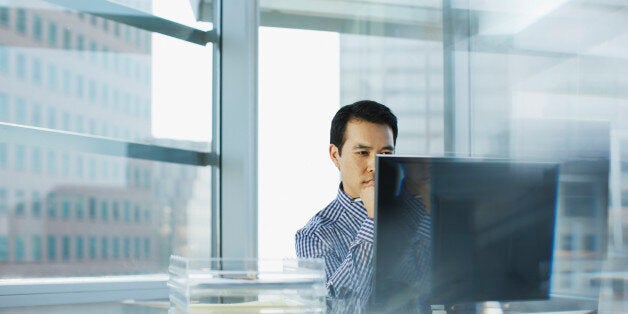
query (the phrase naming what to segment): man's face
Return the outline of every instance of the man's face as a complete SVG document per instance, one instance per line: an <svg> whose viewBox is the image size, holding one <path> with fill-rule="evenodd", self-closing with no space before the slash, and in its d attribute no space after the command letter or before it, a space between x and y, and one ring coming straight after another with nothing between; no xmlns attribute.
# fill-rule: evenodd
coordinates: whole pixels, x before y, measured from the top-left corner
<svg viewBox="0 0 628 314"><path fill-rule="evenodd" d="M335 165L339 169L344 190L351 198L362 197L361 194L365 188L374 186L374 182L375 158L376 154L392 154L394 150L393 130L388 126L384 124L377 124L359 120L353 119L348 122L345 132L345 142L340 153L337 147L331 143L330 148L330 156Z"/></svg>

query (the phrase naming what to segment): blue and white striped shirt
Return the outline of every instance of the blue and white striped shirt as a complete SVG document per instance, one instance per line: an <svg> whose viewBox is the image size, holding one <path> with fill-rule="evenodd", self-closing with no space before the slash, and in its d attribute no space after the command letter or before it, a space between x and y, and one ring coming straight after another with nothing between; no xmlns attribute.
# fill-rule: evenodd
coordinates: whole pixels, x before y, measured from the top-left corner
<svg viewBox="0 0 628 314"><path fill-rule="evenodd" d="M337 197L325 208L319 212L301 229L296 232L296 252L298 257L307 258L324 258L326 269L328 296L335 305L339 299L350 303L353 309L363 308L369 298L372 288L373 269L372 265L374 234L374 220L368 217L366 209L361 201L355 201L344 192L341 185L338 191Z"/></svg>

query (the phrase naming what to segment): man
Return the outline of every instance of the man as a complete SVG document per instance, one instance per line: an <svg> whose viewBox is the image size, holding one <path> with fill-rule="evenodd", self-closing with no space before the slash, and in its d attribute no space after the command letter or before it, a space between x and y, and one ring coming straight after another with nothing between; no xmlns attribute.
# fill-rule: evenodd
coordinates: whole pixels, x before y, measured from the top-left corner
<svg viewBox="0 0 628 314"><path fill-rule="evenodd" d="M328 294L335 312L340 308L348 309L354 312L364 308L372 290L373 269L372 265L374 233L374 195L375 155L380 154L394 154L397 135L397 118L386 106L373 101L363 100L343 107L337 112L332 121L330 135L329 155L335 166L339 169L341 180L337 196L328 206L319 212L301 229L296 234L296 256L304 258L323 258L325 262Z"/></svg>

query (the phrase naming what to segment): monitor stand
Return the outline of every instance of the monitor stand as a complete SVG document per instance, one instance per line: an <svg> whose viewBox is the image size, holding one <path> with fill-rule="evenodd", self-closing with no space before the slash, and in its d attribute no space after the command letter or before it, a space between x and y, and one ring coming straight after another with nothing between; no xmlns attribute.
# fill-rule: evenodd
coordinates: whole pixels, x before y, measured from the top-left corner
<svg viewBox="0 0 628 314"><path fill-rule="evenodd" d="M493 301L486 301L488 302L468 303L456 304L451 306L437 305L432 305L432 314L505 314L501 303Z"/></svg>

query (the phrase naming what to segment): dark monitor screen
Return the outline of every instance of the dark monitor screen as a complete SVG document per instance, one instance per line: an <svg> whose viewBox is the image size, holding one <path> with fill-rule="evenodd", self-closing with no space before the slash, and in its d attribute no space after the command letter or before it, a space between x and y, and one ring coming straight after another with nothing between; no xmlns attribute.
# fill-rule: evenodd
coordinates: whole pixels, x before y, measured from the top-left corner
<svg viewBox="0 0 628 314"><path fill-rule="evenodd" d="M401 156L378 156L376 163L376 210L375 277L373 299L374 306L390 310L434 304L456 304L470 302L547 299L549 295L559 167L557 163L529 162L464 158L432 158Z"/></svg>

